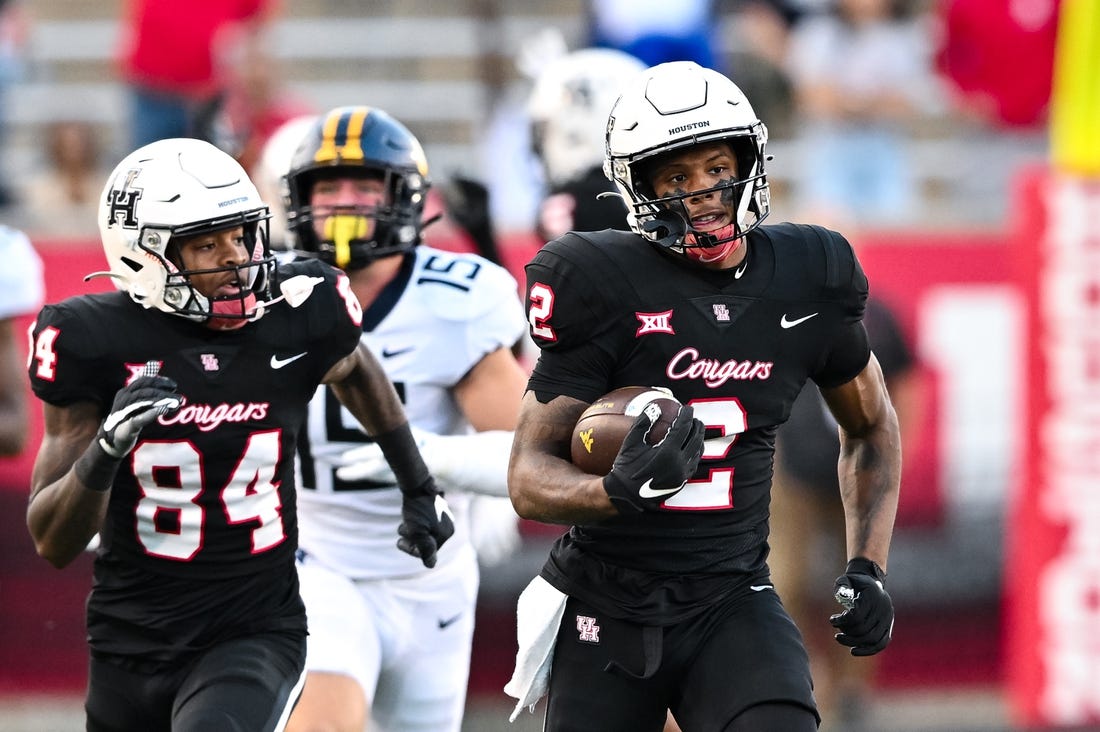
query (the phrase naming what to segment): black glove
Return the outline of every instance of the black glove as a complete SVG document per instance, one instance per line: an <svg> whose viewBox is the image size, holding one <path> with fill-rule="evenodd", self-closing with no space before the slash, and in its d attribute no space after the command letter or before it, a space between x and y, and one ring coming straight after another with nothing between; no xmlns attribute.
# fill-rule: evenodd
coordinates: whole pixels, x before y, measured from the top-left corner
<svg viewBox="0 0 1100 732"><path fill-rule="evenodd" d="M182 398L176 393L178 385L171 379L158 375L159 365L153 361L146 363L142 376L135 379L116 393L110 412L101 425L97 435L98 443L108 455L114 458L122 458L134 448L141 429L161 415L176 411L182 404Z"/></svg>
<svg viewBox="0 0 1100 732"><path fill-rule="evenodd" d="M644 409L627 434L613 463L611 472L604 478L603 485L611 501L621 513L657 510L664 501L679 492L694 473L702 455L705 427L701 421L694 419L692 406L684 405L680 409L666 436L656 445L647 444L645 437L654 422Z"/></svg>
<svg viewBox="0 0 1100 732"><path fill-rule="evenodd" d="M835 599L847 609L830 617L831 624L840 631L835 637L840 644L850 647L852 656L870 656L882 651L890 641L894 622L894 610L891 598L883 586L887 574L874 562L861 556L849 561L844 575L835 580Z"/></svg>
<svg viewBox="0 0 1100 732"><path fill-rule="evenodd" d="M453 515L441 492L436 491L432 481L428 491L415 495L403 494L402 511L402 522L398 530L400 538L397 543L399 549L415 557L419 557L427 568L435 567L437 559L437 550L454 532L454 522Z"/></svg>

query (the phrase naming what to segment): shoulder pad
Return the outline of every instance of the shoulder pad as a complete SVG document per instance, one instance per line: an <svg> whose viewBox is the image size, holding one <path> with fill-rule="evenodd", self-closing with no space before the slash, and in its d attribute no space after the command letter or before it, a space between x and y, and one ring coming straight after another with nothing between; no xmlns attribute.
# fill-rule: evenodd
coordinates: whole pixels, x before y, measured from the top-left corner
<svg viewBox="0 0 1100 732"><path fill-rule="evenodd" d="M34 394L48 403L62 405L84 400L98 401L101 397L96 381L99 364L111 347L112 339L133 330L127 327L127 316L137 313L140 308L120 292L104 294L74 296L57 303L44 306L37 315L31 335L33 345L28 374Z"/></svg>
<svg viewBox="0 0 1100 732"><path fill-rule="evenodd" d="M540 348L569 348L592 338L613 325L616 319L633 313L632 303L637 299L629 269L650 254L649 245L634 234L609 230L582 234L571 232L545 244L526 266L526 306L532 337Z"/></svg>
<svg viewBox="0 0 1100 732"><path fill-rule="evenodd" d="M771 240L774 247L777 264L777 286L786 297L802 297L815 292L818 299L843 302L848 310L856 309L861 315L868 291L867 279L851 245L840 233L815 225L785 223L757 229Z"/></svg>
<svg viewBox="0 0 1100 732"><path fill-rule="evenodd" d="M521 312L518 302L516 281L507 270L478 255L470 253L456 253L422 246L417 249L417 260L410 286L426 307L434 316L447 321L465 321L479 319L501 307L515 308L517 315Z"/></svg>

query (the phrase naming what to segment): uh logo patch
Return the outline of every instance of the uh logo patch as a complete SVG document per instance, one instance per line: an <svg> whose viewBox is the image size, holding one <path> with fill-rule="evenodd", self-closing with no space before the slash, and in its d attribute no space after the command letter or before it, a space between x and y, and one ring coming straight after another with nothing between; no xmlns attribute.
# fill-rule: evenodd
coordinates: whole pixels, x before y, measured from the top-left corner
<svg viewBox="0 0 1100 732"><path fill-rule="evenodd" d="M594 617L576 615L576 625L578 632L578 641L585 642L599 644L599 636L600 626L596 625L597 619Z"/></svg>

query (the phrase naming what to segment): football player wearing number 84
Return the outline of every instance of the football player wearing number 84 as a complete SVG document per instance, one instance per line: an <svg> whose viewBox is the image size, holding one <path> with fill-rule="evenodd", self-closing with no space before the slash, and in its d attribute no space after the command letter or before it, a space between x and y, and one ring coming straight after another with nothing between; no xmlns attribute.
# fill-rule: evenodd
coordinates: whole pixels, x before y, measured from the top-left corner
<svg viewBox="0 0 1100 732"><path fill-rule="evenodd" d="M309 401L319 383L327 383L384 450L405 496L404 526L391 540L429 566L453 529L447 507L419 453L400 401L377 361L359 343L362 312L341 271L317 261L276 267L267 242L268 210L237 161L203 141L171 138L142 147L121 161L106 182L100 205L100 232L111 277L119 292L79 296L42 308L33 329L29 374L35 394L44 402L45 434L35 462L27 523L38 553L58 568L68 565L97 533L101 536L86 615L91 658L85 710L90 732L245 730L263 732L282 730L302 687L307 624L294 564L297 535L294 453Z"/></svg>
<svg viewBox="0 0 1100 732"><path fill-rule="evenodd" d="M668 708L685 732L809 732L819 726L806 649L770 580L768 565L769 504L775 434L806 380L819 386L841 429L840 488L845 509L848 563L833 584L840 605L829 621L855 656L880 652L890 640L894 613L884 580L899 490L900 454L897 420L861 319L869 286L849 243L838 233L806 224L761 225L771 209L765 167L766 129L739 88L721 74L686 61L651 67L626 84L607 122L605 172L627 202L631 232L570 233L546 244L526 267L530 332L541 351L524 397L509 468L509 492L519 516L572 526L555 544L541 572L519 598L517 667L505 690L519 700L514 716L547 694L545 730L587 730L660 731ZM586 475L568 461L573 425L590 402L613 389L631 385L667 388L683 404L664 441L648 446L641 427L628 433L608 476Z"/></svg>

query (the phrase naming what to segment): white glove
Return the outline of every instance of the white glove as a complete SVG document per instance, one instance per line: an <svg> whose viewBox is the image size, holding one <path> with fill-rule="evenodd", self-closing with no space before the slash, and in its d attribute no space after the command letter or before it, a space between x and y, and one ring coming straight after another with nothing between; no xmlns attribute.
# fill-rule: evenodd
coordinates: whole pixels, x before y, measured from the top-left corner
<svg viewBox="0 0 1100 732"><path fill-rule="evenodd" d="M497 565L510 558L519 547L521 540L518 517L513 508L510 499L485 495L470 496L469 510L470 541L477 553L479 561L484 567Z"/></svg>
<svg viewBox="0 0 1100 732"><path fill-rule="evenodd" d="M412 432L424 461L443 491L455 489L479 494L502 497L507 497L507 471L514 432L508 431L489 431L458 435L439 435L412 427ZM394 476L378 445L371 443L347 451L336 459L337 475L341 480L351 481L368 480L386 483L395 483Z"/></svg>

